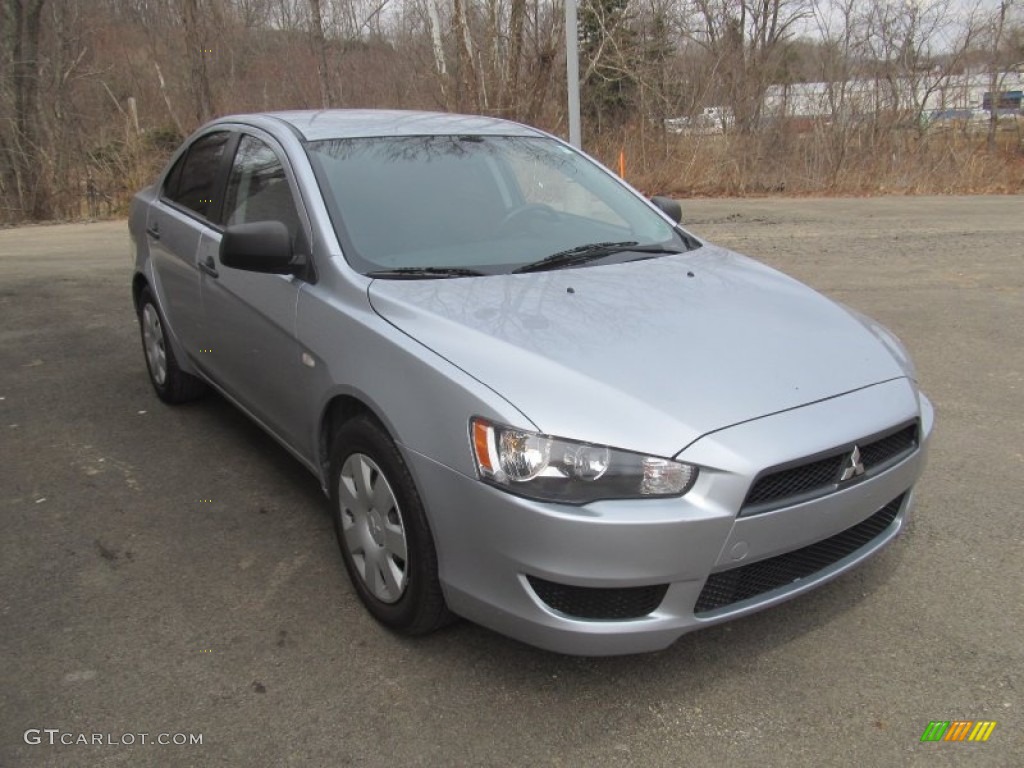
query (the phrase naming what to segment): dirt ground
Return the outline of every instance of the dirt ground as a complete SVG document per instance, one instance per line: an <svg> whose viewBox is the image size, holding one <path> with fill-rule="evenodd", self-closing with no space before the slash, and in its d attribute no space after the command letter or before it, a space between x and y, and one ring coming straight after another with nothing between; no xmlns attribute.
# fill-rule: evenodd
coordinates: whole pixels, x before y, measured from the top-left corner
<svg viewBox="0 0 1024 768"><path fill-rule="evenodd" d="M0 766L91 765L168 766L765 766L1024 766L1024 515L1021 508L1024 440L1024 197L683 201L684 221L695 233L770 263L886 324L906 342L939 415L931 455L908 532L869 564L814 593L748 618L687 636L660 654L606 659L569 658L535 650L465 622L415 642L390 635L368 618L348 585L316 480L267 437L216 396L178 410L158 403L148 383L129 295L131 265L125 222L29 227L0 232ZM998 722L987 743L920 743L922 732L932 720L989 720ZM140 744L140 734L202 734L202 745ZM61 734L102 734L105 743L60 745ZM59 729L53 747L44 729Z"/></svg>

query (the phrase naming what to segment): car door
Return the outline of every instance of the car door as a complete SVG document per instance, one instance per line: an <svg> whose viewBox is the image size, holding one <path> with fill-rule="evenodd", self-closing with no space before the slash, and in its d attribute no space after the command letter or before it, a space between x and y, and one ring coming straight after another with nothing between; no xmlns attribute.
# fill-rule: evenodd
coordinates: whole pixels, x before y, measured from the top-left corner
<svg viewBox="0 0 1024 768"><path fill-rule="evenodd" d="M162 186L158 202L149 208L146 224L146 234L153 267L157 296L170 329L187 355L194 360L201 342L203 317L198 266L198 252L201 239L215 229L214 222L219 214L224 178L232 137L230 132L221 130L199 136L182 155L167 175Z"/></svg>
<svg viewBox="0 0 1024 768"><path fill-rule="evenodd" d="M308 277L250 272L223 266L219 259L221 231L205 232L198 246L201 275L200 281L205 321L202 366L209 376L242 406L305 458L312 455L308 425L301 424L308 393L307 379L296 334L296 309L299 292ZM269 136L241 134L227 179L223 217L224 226L271 220L282 221L288 229L294 250L309 257L307 226L297 203L292 172L284 161L284 153Z"/></svg>

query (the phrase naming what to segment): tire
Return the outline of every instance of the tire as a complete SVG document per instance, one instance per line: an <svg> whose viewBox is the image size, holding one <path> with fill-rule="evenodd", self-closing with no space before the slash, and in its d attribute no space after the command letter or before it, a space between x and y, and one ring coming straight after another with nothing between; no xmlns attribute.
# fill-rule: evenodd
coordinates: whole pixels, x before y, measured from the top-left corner
<svg viewBox="0 0 1024 768"><path fill-rule="evenodd" d="M338 544L353 587L366 608L379 622L392 630L405 635L427 634L450 622L453 618L447 609L438 578L436 551L421 500L408 470L395 444L381 427L368 416L357 416L343 425L336 434L331 450L330 473L332 513Z"/></svg>
<svg viewBox="0 0 1024 768"><path fill-rule="evenodd" d="M200 397L206 390L206 385L199 379L182 371L178 365L167 336L164 319L157 306L149 287L144 287L140 293L138 307L138 316L145 360L150 381L160 400L170 404L178 404L192 401Z"/></svg>

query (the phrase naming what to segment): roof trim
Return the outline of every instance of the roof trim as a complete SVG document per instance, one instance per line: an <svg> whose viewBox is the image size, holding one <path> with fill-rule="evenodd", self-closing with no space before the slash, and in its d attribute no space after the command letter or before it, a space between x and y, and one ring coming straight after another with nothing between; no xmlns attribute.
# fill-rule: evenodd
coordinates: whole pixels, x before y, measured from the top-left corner
<svg viewBox="0 0 1024 768"><path fill-rule="evenodd" d="M469 135L522 136L540 137L547 136L544 132L521 124L493 117L419 111L389 110L301 110L229 115L216 122L252 122L257 124L270 119L285 124L302 142L341 138L358 138L464 134Z"/></svg>

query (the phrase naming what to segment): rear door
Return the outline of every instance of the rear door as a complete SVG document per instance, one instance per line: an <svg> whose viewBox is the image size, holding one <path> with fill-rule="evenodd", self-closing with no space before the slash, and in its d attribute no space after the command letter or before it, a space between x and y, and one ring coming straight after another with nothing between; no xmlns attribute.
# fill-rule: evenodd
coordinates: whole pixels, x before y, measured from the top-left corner
<svg viewBox="0 0 1024 768"><path fill-rule="evenodd" d="M205 134L197 138L182 155L165 178L157 203L149 208L146 225L146 236L154 270L155 290L170 331L190 358L195 359L202 344L203 311L201 302L198 263L199 246L203 236L215 231L222 200L224 180L233 136L230 132L221 130Z"/></svg>

